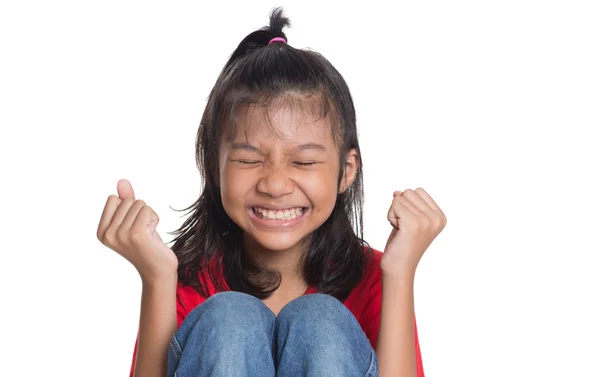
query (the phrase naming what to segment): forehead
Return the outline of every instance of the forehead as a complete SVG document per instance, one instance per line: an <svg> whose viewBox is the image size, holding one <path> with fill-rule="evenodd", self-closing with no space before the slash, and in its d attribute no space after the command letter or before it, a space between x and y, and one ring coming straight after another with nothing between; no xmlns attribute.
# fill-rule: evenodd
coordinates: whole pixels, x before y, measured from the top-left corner
<svg viewBox="0 0 600 377"><path fill-rule="evenodd" d="M222 140L226 142L233 142L252 141L264 143L273 142L284 142L292 144L297 144L311 142L335 146L331 114L328 106L323 106L323 102L317 99L309 100L305 97L298 102L299 98L270 101L266 103L248 104L242 105L237 108L223 135Z"/></svg>

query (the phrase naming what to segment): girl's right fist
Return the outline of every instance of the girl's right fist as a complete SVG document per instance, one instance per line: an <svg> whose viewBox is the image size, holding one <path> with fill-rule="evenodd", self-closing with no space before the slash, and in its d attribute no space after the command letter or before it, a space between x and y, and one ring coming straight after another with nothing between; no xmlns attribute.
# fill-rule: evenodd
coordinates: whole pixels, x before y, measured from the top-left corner
<svg viewBox="0 0 600 377"><path fill-rule="evenodd" d="M122 178L117 185L118 197L114 195L109 196L103 211L97 232L98 239L106 246L115 251L135 266L143 281L147 282L164 277L176 275L178 263L177 258L173 252L162 240L156 230L159 219L158 215L142 200L135 200L134 192L130 182Z"/></svg>

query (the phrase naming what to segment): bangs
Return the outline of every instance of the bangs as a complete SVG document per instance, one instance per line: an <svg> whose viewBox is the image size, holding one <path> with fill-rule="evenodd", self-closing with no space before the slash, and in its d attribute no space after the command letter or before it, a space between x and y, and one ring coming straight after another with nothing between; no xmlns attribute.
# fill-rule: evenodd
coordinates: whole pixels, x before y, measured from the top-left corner
<svg viewBox="0 0 600 377"><path fill-rule="evenodd" d="M271 118L273 114L283 109L289 109L292 113L303 115L310 119L309 123L324 120L330 127L332 137L336 146L339 144L341 133L340 120L335 108L323 90L309 93L302 93L295 91L289 91L281 94L257 93L246 90L235 90L230 92L222 104L222 117L218 121L220 133L218 137L219 141L232 141L238 133L241 127L247 138L252 126L249 120L249 114L254 111L259 110L262 122L275 137L284 138L281 133L272 123Z"/></svg>
<svg viewBox="0 0 600 377"><path fill-rule="evenodd" d="M231 140L242 128L247 135L249 124L248 120L249 110L259 109L263 114L263 123L276 135L281 133L272 126L271 117L273 113L283 108L289 109L293 113L302 114L315 121L324 120L330 125L332 137L336 146L342 149L342 136L346 127L355 127L354 110L347 86L339 73L322 55L312 51L297 49L282 43L275 43L248 52L223 70L212 93L209 113L207 119L216 129L215 142L219 143L224 140Z"/></svg>

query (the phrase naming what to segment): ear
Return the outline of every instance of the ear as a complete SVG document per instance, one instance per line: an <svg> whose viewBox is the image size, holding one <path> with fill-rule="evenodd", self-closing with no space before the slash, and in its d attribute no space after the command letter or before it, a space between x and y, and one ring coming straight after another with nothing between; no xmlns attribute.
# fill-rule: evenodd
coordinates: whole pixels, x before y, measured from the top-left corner
<svg viewBox="0 0 600 377"><path fill-rule="evenodd" d="M353 183L356 177L358 171L359 165L358 153L355 149L351 149L346 155L343 175L338 192L340 194L346 191Z"/></svg>

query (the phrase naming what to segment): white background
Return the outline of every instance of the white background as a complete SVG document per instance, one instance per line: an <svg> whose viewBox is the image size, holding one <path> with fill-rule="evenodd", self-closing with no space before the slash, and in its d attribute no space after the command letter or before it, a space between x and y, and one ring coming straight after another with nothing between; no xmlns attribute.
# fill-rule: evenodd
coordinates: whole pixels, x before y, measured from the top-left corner
<svg viewBox="0 0 600 377"><path fill-rule="evenodd" d="M127 376L137 330L141 284L134 267L96 239L96 228L107 197L115 193L118 179L130 179L139 198L144 199L162 217L158 229L165 242L184 219L182 209L197 199L201 188L194 157L195 135L209 91L230 54L247 34L267 24L271 8L282 4L293 25L286 32L292 47L314 49L329 59L345 77L355 98L366 180L365 239L382 251L391 227L385 217L395 189L425 187L447 214L448 224L423 257L416 280L416 308L426 376L600 376L599 242L600 80L600 12L596 1L469 1L446 1L337 3L321 1L156 2L112 1L5 1L0 6L0 56L1 250L0 375Z"/></svg>

